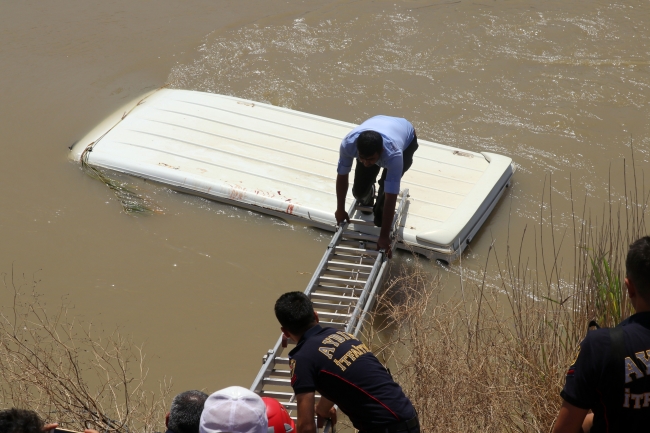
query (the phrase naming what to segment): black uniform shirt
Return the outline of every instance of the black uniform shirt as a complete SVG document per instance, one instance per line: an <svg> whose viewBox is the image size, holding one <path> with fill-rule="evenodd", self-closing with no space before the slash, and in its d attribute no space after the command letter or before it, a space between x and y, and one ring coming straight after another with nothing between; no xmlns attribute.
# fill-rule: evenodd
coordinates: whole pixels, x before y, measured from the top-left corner
<svg viewBox="0 0 650 433"><path fill-rule="evenodd" d="M562 398L572 405L585 409L591 409L594 413L594 425L591 433L608 432L620 432L647 431L650 420L650 312L635 314L621 323L625 346L625 354L611 361L610 349L612 345L609 329L605 328L590 331L580 345L580 352L567 373L565 386L561 394Z"/></svg>
<svg viewBox="0 0 650 433"><path fill-rule="evenodd" d="M317 391L338 406L350 419L357 430L365 430L377 425L390 424L411 419L416 415L415 411L410 401L404 394L400 386L394 382L386 369L365 345L351 335L332 328L326 328L316 325L305 333L294 349L289 353L291 372L291 383L295 394Z"/></svg>

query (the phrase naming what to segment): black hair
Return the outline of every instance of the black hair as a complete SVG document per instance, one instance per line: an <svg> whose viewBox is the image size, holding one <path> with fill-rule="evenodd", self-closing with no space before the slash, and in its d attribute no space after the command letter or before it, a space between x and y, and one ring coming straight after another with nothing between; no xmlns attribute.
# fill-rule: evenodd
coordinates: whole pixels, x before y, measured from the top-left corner
<svg viewBox="0 0 650 433"><path fill-rule="evenodd" d="M638 291L640 296L646 300L650 301L650 236L646 236L637 240L631 244L628 250L626 261L626 272L627 278L631 280Z"/></svg>
<svg viewBox="0 0 650 433"><path fill-rule="evenodd" d="M44 423L35 411L29 410L12 408L10 409L0 411L0 432L5 433L43 433L42 430L44 426Z"/></svg>
<svg viewBox="0 0 650 433"><path fill-rule="evenodd" d="M360 156L365 157L371 157L376 154L380 154L383 148L383 140L382 136L378 133L372 130L368 130L360 133L355 142L356 142L357 150Z"/></svg>
<svg viewBox="0 0 650 433"><path fill-rule="evenodd" d="M275 304L275 314L282 327L286 328L290 332L297 335L305 332L310 328L314 322L314 312L312 304L309 298L302 292L295 291L285 293L279 297Z"/></svg>
<svg viewBox="0 0 650 433"><path fill-rule="evenodd" d="M200 391L194 390L190 390L177 395L172 401L168 423L168 429L175 433L199 433L199 428L201 415L208 395Z"/></svg>

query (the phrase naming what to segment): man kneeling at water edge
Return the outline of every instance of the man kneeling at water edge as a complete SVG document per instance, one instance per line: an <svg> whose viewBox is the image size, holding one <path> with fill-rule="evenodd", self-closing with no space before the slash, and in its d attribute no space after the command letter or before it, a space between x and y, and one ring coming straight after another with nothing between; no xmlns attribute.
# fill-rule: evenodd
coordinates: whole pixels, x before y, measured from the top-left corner
<svg viewBox="0 0 650 433"><path fill-rule="evenodd" d="M418 149L417 138L412 124L405 119L386 116L374 116L352 130L341 142L336 183L337 205L335 216L338 225L350 218L345 209L345 201L349 184L348 179L353 159L357 158L352 194L364 206L373 206L374 194L374 185L381 166L384 168L379 182L379 189L373 209L375 225L381 228L378 244L378 249L387 251L387 256L391 257L390 244L388 238L394 215L397 196L400 191L400 182L402 177L412 164L414 152Z"/></svg>
<svg viewBox="0 0 650 433"><path fill-rule="evenodd" d="M318 325L319 319L308 297L303 292L288 292L281 296L275 304L275 313L284 335L297 342L297 346L289 353L292 386L296 397L298 414L297 433L311 433L317 431L313 416L317 416L318 427L322 427L326 418L336 422L335 403L349 417L354 427L362 433L419 433L420 429L415 409L398 384L394 382L388 371L364 344L351 335L333 328ZM315 405L315 390L322 394L319 402Z"/></svg>

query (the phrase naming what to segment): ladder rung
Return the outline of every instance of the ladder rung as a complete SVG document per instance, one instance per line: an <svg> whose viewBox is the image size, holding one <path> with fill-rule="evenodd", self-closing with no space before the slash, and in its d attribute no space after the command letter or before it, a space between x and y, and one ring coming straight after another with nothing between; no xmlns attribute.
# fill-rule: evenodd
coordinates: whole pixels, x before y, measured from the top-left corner
<svg viewBox="0 0 650 433"><path fill-rule="evenodd" d="M372 265L368 265L356 263L341 262L332 260L327 262L327 267L330 268L336 267L337 268L343 268L347 269L360 270L366 272L370 272L372 268Z"/></svg>
<svg viewBox="0 0 650 433"><path fill-rule="evenodd" d="M342 248L340 249L344 249L356 252L364 252L369 250L358 243L360 242L354 241L341 241L340 243L335 246Z"/></svg>
<svg viewBox="0 0 650 433"><path fill-rule="evenodd" d="M375 242L367 241L357 241L353 239L341 239L341 240L338 245L345 247L364 248L369 249L368 245L373 245L377 244Z"/></svg>
<svg viewBox="0 0 650 433"><path fill-rule="evenodd" d="M363 244L360 244L360 241L352 240L343 240L337 245L340 246L347 247L364 249L373 251L376 250L376 242L368 241L363 241Z"/></svg>
<svg viewBox="0 0 650 433"><path fill-rule="evenodd" d="M330 312L318 312L319 318L323 318L341 320L347 320L351 315L349 314L329 313Z"/></svg>
<svg viewBox="0 0 650 433"><path fill-rule="evenodd" d="M268 377L263 379L263 384L282 386L291 386L291 379L287 379L273 378Z"/></svg>
<svg viewBox="0 0 650 433"><path fill-rule="evenodd" d="M340 278L325 276L321 276L319 279L321 282L345 285L355 286L360 287L364 287L367 281L363 280L356 280L350 279Z"/></svg>
<svg viewBox="0 0 650 433"><path fill-rule="evenodd" d="M359 239L375 242L379 239L377 235L372 235L358 232L350 230L347 230L343 231L343 238Z"/></svg>
<svg viewBox="0 0 650 433"><path fill-rule="evenodd" d="M335 249L335 253L346 253L357 256L376 256L380 253L378 251L347 247L343 246L336 246Z"/></svg>
<svg viewBox="0 0 650 433"><path fill-rule="evenodd" d="M332 260L330 260L330 263L335 260L338 263L347 263L351 265L366 266L371 266L375 264L375 260L368 257L353 256L337 254L332 255Z"/></svg>
<svg viewBox="0 0 650 433"><path fill-rule="evenodd" d="M338 250L338 254L333 254L333 259L340 261L346 261L353 264L364 264L372 266L374 263L376 260L368 257L362 257L358 255L347 255L339 254L342 252Z"/></svg>
<svg viewBox="0 0 650 433"><path fill-rule="evenodd" d="M358 297L349 296L345 296L329 294L313 292L311 294L312 299L313 298L322 299L336 301L346 302L350 302L350 303L358 301Z"/></svg>
<svg viewBox="0 0 650 433"><path fill-rule="evenodd" d="M272 397L278 399L290 399L295 395L292 393L286 392L274 391L262 390L261 392L261 396Z"/></svg>
<svg viewBox="0 0 650 433"><path fill-rule="evenodd" d="M260 396L265 397L271 397L275 398L279 400L285 400L290 399L295 395L292 393L277 391L273 391L263 390L260 392ZM289 404L292 402L284 401L279 402L284 405ZM316 400L320 400L321 396L317 394L314 396Z"/></svg>
<svg viewBox="0 0 650 433"><path fill-rule="evenodd" d="M271 369L271 374L275 376L284 377L291 377L291 373L290 370L283 370L273 369L272 371Z"/></svg>
<svg viewBox="0 0 650 433"><path fill-rule="evenodd" d="M372 250L364 248L358 246L346 245L341 243L335 246L335 252L342 253L347 253L347 255L352 255L357 256L377 250Z"/></svg>
<svg viewBox="0 0 650 433"><path fill-rule="evenodd" d="M338 286L323 285L319 285L314 288L314 290L318 290L326 292L342 293L346 293L352 295L358 293L360 294L363 289L359 287L355 288L350 288ZM311 292L314 293L314 291Z"/></svg>
<svg viewBox="0 0 650 433"><path fill-rule="evenodd" d="M346 304L332 304L320 302L312 302L314 308L339 311L340 310L348 310L352 308L352 305Z"/></svg>
<svg viewBox="0 0 650 433"><path fill-rule="evenodd" d="M276 364L287 365L289 364L289 358L280 357L276 357L274 360Z"/></svg>
<svg viewBox="0 0 650 433"><path fill-rule="evenodd" d="M373 212L373 207L369 206L367 206L357 205L355 208L356 210L369 212Z"/></svg>
<svg viewBox="0 0 650 433"><path fill-rule="evenodd" d="M375 225L373 221L366 221L358 219L352 219L348 222L351 224L364 225L369 226L373 226Z"/></svg>
<svg viewBox="0 0 650 433"><path fill-rule="evenodd" d="M345 329L346 325L345 323L341 323L328 321L326 322L322 321L318 323L321 325L328 326L338 329L342 330Z"/></svg>
<svg viewBox="0 0 650 433"><path fill-rule="evenodd" d="M330 275L335 275L345 277L350 277L355 278L360 277L365 279L369 276L369 272L362 272L350 270L327 269L324 276Z"/></svg>

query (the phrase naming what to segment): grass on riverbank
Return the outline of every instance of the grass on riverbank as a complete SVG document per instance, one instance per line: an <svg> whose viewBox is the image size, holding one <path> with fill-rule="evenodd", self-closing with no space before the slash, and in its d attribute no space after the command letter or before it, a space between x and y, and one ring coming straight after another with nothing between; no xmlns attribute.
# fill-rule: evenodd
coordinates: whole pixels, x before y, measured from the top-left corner
<svg viewBox="0 0 650 433"><path fill-rule="evenodd" d="M552 215L552 191L548 191L548 206L541 205L540 218L549 221L550 225L539 224L532 230L526 229L515 245L509 239L503 252L498 252L494 242L489 249L483 275L474 281L465 280L461 274L461 292L447 300L440 300L443 282L424 273L419 263L401 271L378 302L378 315L367 339L373 342L375 353L393 367L393 374L417 407L423 432L550 432L561 403L559 393L563 387L566 370L576 355L579 343L585 334L590 320L595 320L602 326L612 326L632 313L623 283L625 259L629 243L648 233L645 216L649 196L636 182L637 174L634 170L632 189L625 178L625 196L620 200L610 199L600 218L595 218L583 207L581 217L572 212L572 225L559 236ZM525 243L534 244L535 258L523 257L521 252ZM574 254L572 261L560 253L568 247Z"/></svg>
<svg viewBox="0 0 650 433"><path fill-rule="evenodd" d="M374 328L369 326L367 336L378 356L392 366L394 376L418 408L423 432L550 432L560 404L559 395L566 371L591 319L610 327L631 313L622 282L627 244L648 232L645 217L648 201L643 182L636 184L637 172L632 173L633 182L620 201L612 199L598 218L592 216L584 205L581 213L572 212L572 225L560 235L554 224L550 190L547 203L540 206L540 223L525 230L517 241L506 240L503 252L495 241L486 254L485 274L475 280L461 279L461 292L450 299L442 299L443 280L425 273L420 264L400 270L379 300ZM0 310L0 407L34 408L44 419L62 422L65 427L79 430L88 427L114 432L161 432L170 386L162 381L160 393L152 394L142 390L146 379L145 360L139 348L118 333L104 333L80 324L64 310L46 311L35 291L35 282L23 276L5 275L4 284L14 301ZM534 243L535 258L523 257L521 251L526 243Z"/></svg>

